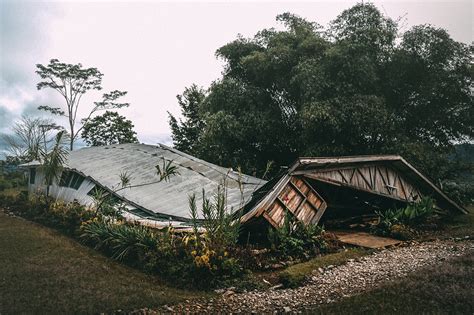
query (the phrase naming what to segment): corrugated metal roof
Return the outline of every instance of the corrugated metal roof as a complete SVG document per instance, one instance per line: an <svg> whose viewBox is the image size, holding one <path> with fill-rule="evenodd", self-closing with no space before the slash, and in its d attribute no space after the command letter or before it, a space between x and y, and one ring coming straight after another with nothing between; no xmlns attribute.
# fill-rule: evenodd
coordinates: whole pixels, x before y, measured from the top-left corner
<svg viewBox="0 0 474 315"><path fill-rule="evenodd" d="M211 198L217 190L219 185L226 181L228 208L236 210L251 198L252 193L267 181L246 175L240 175L240 179L243 189L243 196L239 188L239 174L232 170L209 163L164 145L157 146L141 144L121 144L98 147L84 148L76 151L70 152L65 167L75 170L92 179L96 182L112 190L119 188L120 174L126 172L130 177L130 183L132 187L117 191L118 195L138 206L155 213L171 217L178 220L189 218L189 208L188 199L191 194L196 194L197 204L201 205L202 189ZM164 159L168 161L173 161L173 165L177 166L178 175L172 176L168 182L160 181L155 166L162 165Z"/></svg>

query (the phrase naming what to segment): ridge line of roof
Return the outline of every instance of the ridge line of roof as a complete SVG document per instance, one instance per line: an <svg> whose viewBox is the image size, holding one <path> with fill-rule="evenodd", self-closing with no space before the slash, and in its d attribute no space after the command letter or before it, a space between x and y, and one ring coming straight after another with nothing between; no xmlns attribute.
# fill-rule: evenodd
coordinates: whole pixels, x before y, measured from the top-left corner
<svg viewBox="0 0 474 315"><path fill-rule="evenodd" d="M340 160L357 159L361 159L359 160L366 159L388 160L400 160L403 158L399 155L352 155L350 156L345 156L313 157L299 157L298 160L315 160L313 161L322 160Z"/></svg>
<svg viewBox="0 0 474 315"><path fill-rule="evenodd" d="M204 165L211 168L225 176L229 176L234 180L239 180L234 176L238 176L232 168L228 168L214 164L198 158L176 149L160 143L157 144L161 148L182 156L197 163ZM262 179L246 174L242 173L242 175L248 179L258 181L265 183L266 181ZM250 184L254 184L256 185L260 183L248 183L246 180L245 183ZM228 172L221 172L225 169ZM150 146L152 145L147 145Z"/></svg>

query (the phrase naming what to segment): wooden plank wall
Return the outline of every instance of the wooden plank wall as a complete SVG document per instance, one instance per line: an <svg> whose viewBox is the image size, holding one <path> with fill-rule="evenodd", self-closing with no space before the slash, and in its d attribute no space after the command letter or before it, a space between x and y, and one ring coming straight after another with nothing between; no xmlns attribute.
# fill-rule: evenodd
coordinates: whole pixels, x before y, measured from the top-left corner
<svg viewBox="0 0 474 315"><path fill-rule="evenodd" d="M308 177L325 181L332 183L340 184L362 190L392 197L410 202L421 200L422 195L418 189L413 185L401 174L392 168L382 165L374 165L368 166L364 166L341 169L325 170L318 170L306 175Z"/></svg>
<svg viewBox="0 0 474 315"><path fill-rule="evenodd" d="M273 226L277 227L283 224L287 211L288 211L305 224L317 224L327 206L326 202L322 198L317 192L313 190L309 184L300 177L292 176L290 180L267 209L266 210L263 215Z"/></svg>

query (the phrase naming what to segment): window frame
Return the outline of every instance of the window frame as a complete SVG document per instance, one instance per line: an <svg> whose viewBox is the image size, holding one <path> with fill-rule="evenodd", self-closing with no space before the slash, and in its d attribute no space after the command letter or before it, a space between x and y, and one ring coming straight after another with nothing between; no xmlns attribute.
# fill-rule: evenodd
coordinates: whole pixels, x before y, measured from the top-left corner
<svg viewBox="0 0 474 315"><path fill-rule="evenodd" d="M61 187L70 188L76 190L78 190L81 186L84 181L85 177L82 175L74 171L70 170L63 170L58 185Z"/></svg>
<svg viewBox="0 0 474 315"><path fill-rule="evenodd" d="M29 171L29 183L30 185L34 185L36 180L36 168L30 168Z"/></svg>

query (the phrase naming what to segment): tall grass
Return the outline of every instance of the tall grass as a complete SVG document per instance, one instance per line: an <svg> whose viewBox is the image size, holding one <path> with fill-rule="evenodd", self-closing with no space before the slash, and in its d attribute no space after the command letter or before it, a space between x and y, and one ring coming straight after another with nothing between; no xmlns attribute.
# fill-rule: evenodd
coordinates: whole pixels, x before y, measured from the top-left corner
<svg viewBox="0 0 474 315"><path fill-rule="evenodd" d="M141 255L143 255L148 251L156 249L159 236L147 227L139 225L120 224L98 220L93 221L83 225L80 237L83 241L93 246L97 249L102 249L110 253L113 259L120 260L128 260L136 258Z"/></svg>

